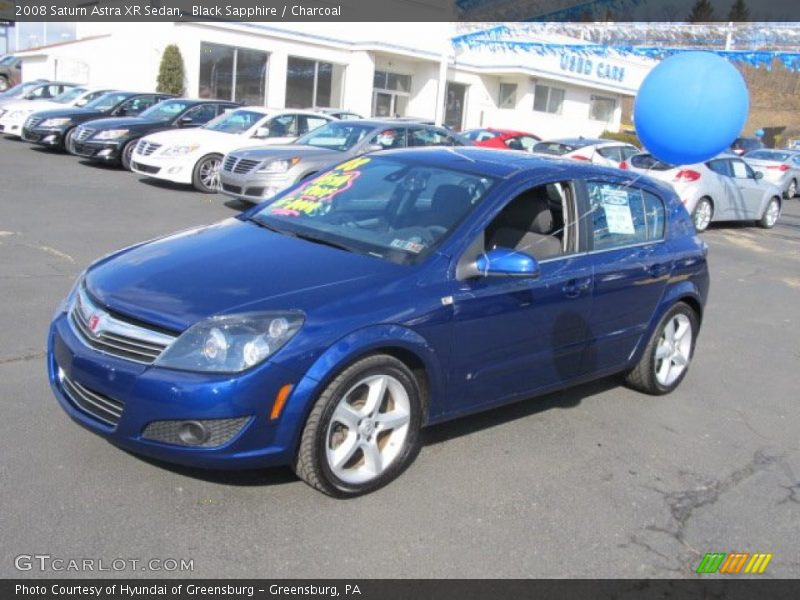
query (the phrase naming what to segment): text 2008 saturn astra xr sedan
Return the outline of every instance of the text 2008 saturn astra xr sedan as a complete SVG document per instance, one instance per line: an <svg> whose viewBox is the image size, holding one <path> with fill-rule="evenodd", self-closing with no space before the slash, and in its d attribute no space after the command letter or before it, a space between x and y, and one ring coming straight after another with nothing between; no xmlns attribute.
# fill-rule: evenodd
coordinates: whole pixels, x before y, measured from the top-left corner
<svg viewBox="0 0 800 600"><path fill-rule="evenodd" d="M351 159L231 219L127 248L91 264L57 311L49 335L49 375L57 400L75 421L123 448L158 459L208 468L246 468L290 464L302 479L327 494L348 497L373 490L396 477L415 457L421 427L615 373L624 373L630 386L652 394L670 393L683 380L692 357L709 285L705 249L677 195L661 183L614 169L479 148L428 148L392 151Z"/></svg>

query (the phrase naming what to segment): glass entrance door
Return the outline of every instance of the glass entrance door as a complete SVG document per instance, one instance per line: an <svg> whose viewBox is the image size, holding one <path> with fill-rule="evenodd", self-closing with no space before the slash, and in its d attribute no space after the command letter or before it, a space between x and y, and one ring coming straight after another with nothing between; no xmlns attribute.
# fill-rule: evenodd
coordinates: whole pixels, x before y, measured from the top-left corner
<svg viewBox="0 0 800 600"><path fill-rule="evenodd" d="M445 110L445 125L455 130L461 130L463 126L464 109L466 93L466 85L448 82L446 87Z"/></svg>

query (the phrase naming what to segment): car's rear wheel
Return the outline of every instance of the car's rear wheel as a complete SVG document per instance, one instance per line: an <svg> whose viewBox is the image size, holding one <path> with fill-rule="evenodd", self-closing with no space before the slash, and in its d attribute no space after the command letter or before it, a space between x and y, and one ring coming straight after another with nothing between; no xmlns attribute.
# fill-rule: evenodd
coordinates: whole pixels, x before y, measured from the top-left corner
<svg viewBox="0 0 800 600"><path fill-rule="evenodd" d="M422 409L422 401L420 387L415 376L403 362L391 356L379 354L362 359L342 371L325 389L316 402L306 422L294 466L296 474L312 487L332 496L351 497L372 491L388 483L400 474L413 459L418 451Z"/></svg>
<svg viewBox="0 0 800 600"><path fill-rule="evenodd" d="M706 197L699 200L693 212L692 216L695 227L698 232L705 231L708 227L713 216L713 205L710 199Z"/></svg>
<svg viewBox="0 0 800 600"><path fill-rule="evenodd" d="M212 154L204 157L199 160L194 167L192 181L194 188L204 193L215 193L219 190L220 184L219 172L222 160L222 156L217 154Z"/></svg>
<svg viewBox="0 0 800 600"><path fill-rule="evenodd" d="M120 160L122 167L126 170L131 170L132 155L139 140L138 139L130 141L124 146L120 155Z"/></svg>
<svg viewBox="0 0 800 600"><path fill-rule="evenodd" d="M649 394L658 395L669 393L677 387L685 376L694 352L694 344L698 329L698 318L694 310L684 302L678 302L670 308L662 318L655 330L637 365L626 376L626 381L631 387Z"/></svg>
<svg viewBox="0 0 800 600"><path fill-rule="evenodd" d="M762 216L758 223L763 228L770 229L774 227L778 220L781 210L780 202L778 198L773 197L768 203Z"/></svg>
<svg viewBox="0 0 800 600"><path fill-rule="evenodd" d="M792 179L789 184L786 191L786 198L791 199L795 197L797 193L797 181L794 179Z"/></svg>

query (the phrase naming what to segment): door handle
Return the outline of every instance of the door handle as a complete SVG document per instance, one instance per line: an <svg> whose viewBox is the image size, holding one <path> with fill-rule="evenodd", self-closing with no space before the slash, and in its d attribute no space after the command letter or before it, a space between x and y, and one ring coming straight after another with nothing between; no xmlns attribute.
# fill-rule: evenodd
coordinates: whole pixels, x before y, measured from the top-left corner
<svg viewBox="0 0 800 600"><path fill-rule="evenodd" d="M590 289L592 279L588 277L585 278L571 279L561 288L565 296L569 298L577 298Z"/></svg>
<svg viewBox="0 0 800 600"><path fill-rule="evenodd" d="M663 263L658 263L650 266L647 270L652 277L657 278L665 274L669 269L668 265Z"/></svg>

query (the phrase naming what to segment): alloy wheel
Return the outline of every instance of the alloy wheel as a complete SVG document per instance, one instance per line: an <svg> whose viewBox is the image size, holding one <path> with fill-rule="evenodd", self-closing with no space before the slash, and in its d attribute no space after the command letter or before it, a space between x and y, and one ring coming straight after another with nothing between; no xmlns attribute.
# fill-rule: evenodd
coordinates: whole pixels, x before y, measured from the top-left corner
<svg viewBox="0 0 800 600"><path fill-rule="evenodd" d="M770 201L764 216L764 220L767 227L770 228L774 226L778 219L780 214L780 207L778 202L774 199Z"/></svg>
<svg viewBox="0 0 800 600"><path fill-rule="evenodd" d="M220 184L219 173L221 164L221 160L217 158L210 158L203 162L200 168L199 173L201 183L209 190L217 190Z"/></svg>
<svg viewBox="0 0 800 600"><path fill-rule="evenodd" d="M704 231L710 223L712 215L712 208L710 203L706 200L701 200L697 206L694 213L694 223L697 231Z"/></svg>
<svg viewBox="0 0 800 600"><path fill-rule="evenodd" d="M656 347L655 354L655 375L659 384L666 387L671 386L680 376L688 366L691 356L693 337L692 324L690 320L685 314L676 313L665 325Z"/></svg>
<svg viewBox="0 0 800 600"><path fill-rule="evenodd" d="M404 447L411 419L411 403L407 392L401 382L391 376L382 374L367 377L358 382L344 394L333 412L326 433L325 454L328 467L337 478L349 484L360 484L376 479L393 464Z"/></svg>

